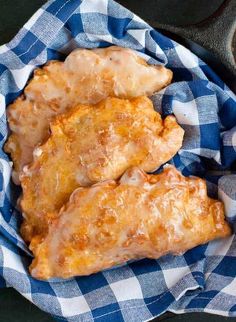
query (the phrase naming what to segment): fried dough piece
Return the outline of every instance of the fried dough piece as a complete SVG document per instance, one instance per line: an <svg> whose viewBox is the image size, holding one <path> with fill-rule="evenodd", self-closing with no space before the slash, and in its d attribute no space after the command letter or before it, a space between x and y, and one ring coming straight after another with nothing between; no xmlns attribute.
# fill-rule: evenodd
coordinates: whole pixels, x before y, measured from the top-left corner
<svg viewBox="0 0 236 322"><path fill-rule="evenodd" d="M23 193L21 204L22 210L27 220L22 227L21 231L25 240L31 240L33 234L46 234L48 223L52 219L61 207L68 199L73 190L79 186L85 186L108 179L117 179L130 166L139 166L146 171L152 171L156 169L175 155L182 145L184 131L177 123L174 116L169 116L163 121L159 113L155 112L151 100L144 96L130 100L114 98L109 98L93 106L80 105L64 115L59 116L51 123L51 135L46 143L34 151L34 161L29 167L25 166L21 178Z"/></svg>
<svg viewBox="0 0 236 322"><path fill-rule="evenodd" d="M32 241L31 248L35 257L30 267L30 271L33 277L45 280L55 277L67 278L78 275L88 275L103 270L132 259L146 258L157 258L168 253L180 254L191 248L217 238L230 236L231 230L224 217L224 211L222 202L208 198L205 181L196 177L186 178L172 166L167 166L161 174L155 175L146 175L140 168L132 168L126 171L118 183L112 180L99 183L88 188L79 188L74 191L67 205L60 210L58 218L51 224L47 237L42 241L36 239Z"/></svg>
<svg viewBox="0 0 236 322"><path fill-rule="evenodd" d="M133 51L129 49L113 46L108 48L88 50L86 49L79 49L74 51L66 58L65 62L53 61L42 68L35 71L33 78L26 87L23 95L7 108L7 112L9 125L12 133L5 147L5 151L11 154L14 164L13 179L16 184L19 184L19 174L22 170L23 166L31 162L33 149L48 137L49 128L49 124L53 117L64 112L78 104L94 104L110 96L114 96L122 98L128 98L137 97L143 95L151 95L155 92L166 86L171 82L172 76L172 72L163 66L150 66Z"/></svg>

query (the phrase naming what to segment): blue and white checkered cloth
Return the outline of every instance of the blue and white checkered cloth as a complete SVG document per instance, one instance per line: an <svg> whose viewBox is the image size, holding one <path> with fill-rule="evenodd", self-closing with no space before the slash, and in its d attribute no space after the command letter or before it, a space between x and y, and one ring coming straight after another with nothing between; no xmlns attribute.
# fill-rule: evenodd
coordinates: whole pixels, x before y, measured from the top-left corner
<svg viewBox="0 0 236 322"><path fill-rule="evenodd" d="M5 110L7 105L21 93L34 68L52 59L62 59L76 47L92 48L109 46L113 44L131 48L137 51L151 63L163 64L172 69L174 73L174 83L152 97L155 107L161 109L163 117L173 112L186 132L183 147L172 161L184 175L197 175L208 180L209 195L217 197L217 193L224 202L228 218L232 223L236 223L236 176L233 172L236 168L236 97L213 72L208 66L184 47L157 32L138 17L112 0L51 0L34 15L11 42L0 47L0 143L2 148L8 133ZM14 206L20 190L10 182L11 162L1 149L0 159L0 286L11 286L40 308L50 313L58 320L71 322L108 321L120 321L135 322L148 320L168 310L177 313L201 311L236 317L236 240L235 235L225 240L215 241L186 252L183 256L165 256L158 260L142 260L134 262L87 277L79 277L64 281L48 282L37 281L30 276L27 269L32 257L18 232L20 216Z"/></svg>

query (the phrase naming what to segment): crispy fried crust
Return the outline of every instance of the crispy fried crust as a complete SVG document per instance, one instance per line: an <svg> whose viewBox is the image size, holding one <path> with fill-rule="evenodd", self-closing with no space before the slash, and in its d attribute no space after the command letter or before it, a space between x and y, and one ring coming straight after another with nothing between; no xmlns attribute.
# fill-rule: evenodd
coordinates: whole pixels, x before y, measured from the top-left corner
<svg viewBox="0 0 236 322"><path fill-rule="evenodd" d="M225 222L223 204L207 197L206 185L204 180L197 178L185 178L172 166L167 166L160 175L147 175L141 170L137 168L128 169L119 182L112 181L106 181L87 188L80 188L74 191L67 205L62 208L57 218L50 227L48 235L44 240L34 239L30 245L35 257L30 267L30 271L33 277L44 280L54 277L67 278L78 275L88 275L93 273L133 259L144 258L158 258L166 253L180 254L191 248L217 238L229 236L231 232L229 225Z"/></svg>
<svg viewBox="0 0 236 322"><path fill-rule="evenodd" d="M12 133L5 147L5 151L11 154L14 164L13 179L16 184L19 184L19 174L22 170L23 166L31 162L33 149L48 137L49 129L49 124L53 117L64 112L80 103L83 104L94 104L110 96L114 96L122 98L130 98L145 95L150 95L169 84L172 78L172 72L162 66L150 66L133 51L129 49L113 46L108 48L91 50L83 49L79 49L72 52L66 59L64 63L57 61L50 62L41 69L36 70L32 79L26 87L24 94L8 107L7 113L9 125Z"/></svg>
<svg viewBox="0 0 236 322"><path fill-rule="evenodd" d="M130 100L114 98L109 98L94 106L79 105L68 113L57 117L51 125L51 135L46 143L34 151L34 162L29 166L24 168L21 178L23 193L21 205L26 220L21 229L24 239L30 241L33 235L47 233L48 224L62 206L68 199L73 190L79 186L86 186L107 179L116 179L121 176L126 169L131 166L139 166L146 171L153 171L174 156L181 146L184 132L182 128L178 125L174 116L169 116L163 121L159 113L155 112L151 100L144 96Z"/></svg>

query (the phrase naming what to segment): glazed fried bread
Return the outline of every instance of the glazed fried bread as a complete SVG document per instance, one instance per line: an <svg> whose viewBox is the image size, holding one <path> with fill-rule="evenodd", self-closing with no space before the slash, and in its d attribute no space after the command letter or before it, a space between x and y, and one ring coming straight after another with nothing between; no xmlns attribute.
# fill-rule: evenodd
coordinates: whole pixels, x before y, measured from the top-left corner
<svg viewBox="0 0 236 322"><path fill-rule="evenodd" d="M71 108L79 104L95 104L109 96L124 98L131 98L143 95L150 95L169 84L172 78L172 72L164 67L160 66L149 65L133 51L129 49L113 46L106 48L89 50L87 49L78 49L74 51L66 58L65 62L52 61L42 68L35 71L32 79L26 87L23 95L18 98L15 102L8 107L7 112L9 126L12 133L9 138L5 146L5 152L10 153L14 164L13 179L16 184L19 184L19 175L25 165L31 162L34 148L46 140L49 135L49 122L57 115L66 112Z"/></svg>
<svg viewBox="0 0 236 322"><path fill-rule="evenodd" d="M69 201L60 211L57 219L53 222L45 239L35 238L30 245L35 257L30 268L31 273L33 277L44 280L55 277L67 278L78 275L88 275L103 270L132 259L146 258L158 258L166 253L181 254L187 250L216 238L227 237L231 232L229 225L225 222L223 204L208 197L204 180L197 178L185 178L172 166L167 166L161 174L155 175L147 175L141 169L133 168L126 171L119 181L107 181L85 188L80 188L74 191Z"/></svg>
<svg viewBox="0 0 236 322"><path fill-rule="evenodd" d="M145 171L153 171L173 157L181 147L184 133L183 129L178 125L174 116L169 116L162 120L160 114L155 112L151 100L144 96L130 100L114 98L109 98L95 105L80 105L66 114L57 117L51 124L51 135L45 144L34 151L34 161L28 166L24 167L24 171L20 177L23 190L21 205L25 220L21 230L24 239L30 241L34 235L45 235L52 219L56 216L60 208L67 202L70 195L77 187L90 185L94 183L108 179L118 179L129 166L138 166Z"/></svg>

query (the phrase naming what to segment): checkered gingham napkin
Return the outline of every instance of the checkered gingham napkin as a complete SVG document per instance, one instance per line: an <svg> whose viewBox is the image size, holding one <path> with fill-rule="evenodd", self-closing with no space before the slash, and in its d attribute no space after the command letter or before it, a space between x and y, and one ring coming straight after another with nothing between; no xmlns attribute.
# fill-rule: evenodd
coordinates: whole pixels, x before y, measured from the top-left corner
<svg viewBox="0 0 236 322"><path fill-rule="evenodd" d="M2 147L8 134L5 109L21 93L34 68L43 64L52 59L64 59L74 48L81 47L89 48L109 46L113 44L134 49L151 64L164 64L174 72L174 82L152 98L156 108L164 116L174 113L185 132L183 147L171 162L185 175L195 175L208 179L209 195L221 198L224 202L228 219L233 224L236 220L236 175L232 173L236 166L236 97L214 73L207 65L185 48L156 31L138 17L112 0L51 0L38 10L10 43L0 47L0 142ZM235 235L223 240L212 242L189 251L182 256L165 256L158 260L140 260L86 277L80 277L67 280L56 280L49 282L35 280L28 274L28 266L32 258L19 234L20 215L15 208L20 189L13 185L10 178L12 164L1 149L0 159L0 285L13 287L25 297L58 320L75 322L104 321L124 321L131 322L146 321L167 311L178 313L201 311L236 317L236 240Z"/></svg>

